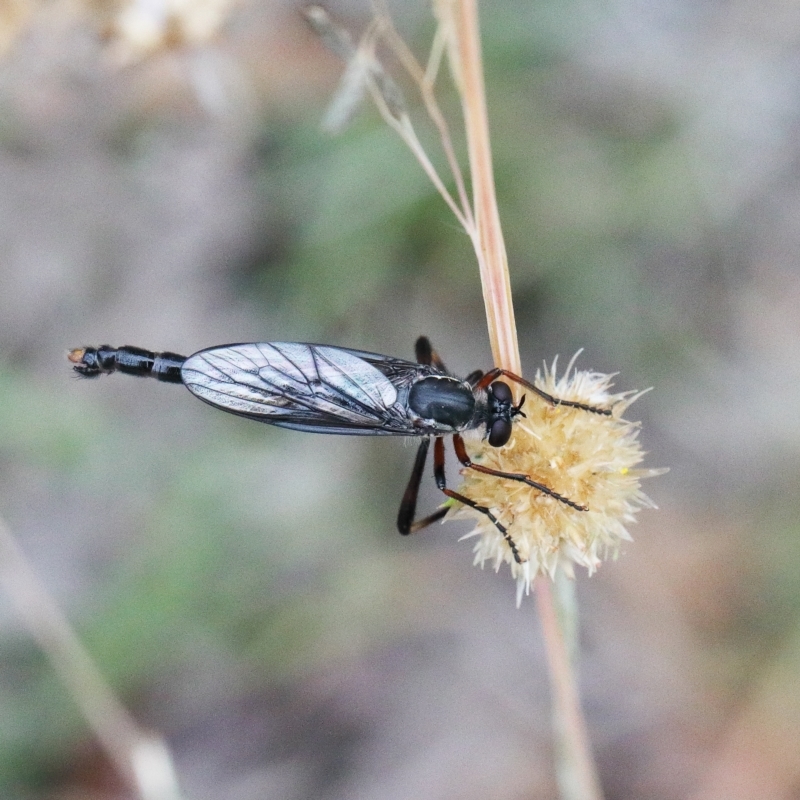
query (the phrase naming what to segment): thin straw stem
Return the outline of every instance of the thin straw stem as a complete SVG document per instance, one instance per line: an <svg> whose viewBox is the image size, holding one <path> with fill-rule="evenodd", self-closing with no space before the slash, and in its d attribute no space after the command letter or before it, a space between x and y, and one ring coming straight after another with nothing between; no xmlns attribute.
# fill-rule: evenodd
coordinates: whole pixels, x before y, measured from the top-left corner
<svg viewBox="0 0 800 800"><path fill-rule="evenodd" d="M402 137L473 242L479 267L494 363L519 375L521 366L506 253L495 192L480 42L477 0L434 0L434 8L439 24L426 70L421 67L394 28L382 0L373 0L375 20L363 37L359 49L368 56L367 87L386 122ZM598 800L602 797L571 664L550 582L538 577L536 587L552 687L559 784L563 800ZM457 188L458 202L450 195L421 145L394 88L374 55L375 42L378 37L387 43L420 90L429 116L437 128ZM473 196L470 204L446 122L436 102L433 90L444 46L448 54L452 76L458 88L465 125ZM315 6L306 13L317 30L327 35L335 31L323 10Z"/></svg>
<svg viewBox="0 0 800 800"><path fill-rule="evenodd" d="M481 52L477 4L476 0L459 0L456 5L455 30L458 62L457 77L461 84L460 91L467 138L468 152L478 235L478 257L491 346L496 365L517 373L521 372L521 366L506 253L495 193Z"/></svg>
<svg viewBox="0 0 800 800"><path fill-rule="evenodd" d="M382 94L371 78L367 85L376 106L387 124L394 129L410 149L432 183L446 203L458 221L468 231L470 223L467 217L450 194L421 144L408 117L404 115L399 117L392 113Z"/></svg>
<svg viewBox="0 0 800 800"><path fill-rule="evenodd" d="M535 594L545 643L553 702L553 716L557 747L557 774L559 786L563 800L600 800L603 795L592 753L590 740L581 707L579 694L553 591L553 584L548 578L541 576L535 580Z"/></svg>

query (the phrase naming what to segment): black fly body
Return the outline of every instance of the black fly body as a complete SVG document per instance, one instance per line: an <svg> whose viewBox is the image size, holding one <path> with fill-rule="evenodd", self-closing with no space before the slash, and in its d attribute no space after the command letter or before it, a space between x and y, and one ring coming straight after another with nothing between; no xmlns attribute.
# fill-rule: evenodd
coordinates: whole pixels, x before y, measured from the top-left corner
<svg viewBox="0 0 800 800"><path fill-rule="evenodd" d="M443 436L452 436L457 459L466 467L503 479L522 482L580 512L589 509L525 475L493 470L470 461L461 434L474 430L483 431L491 447L502 447L510 440L514 419L524 415L525 396L515 405L509 384L497 379L504 377L526 388L548 403L582 409L595 414L610 415L611 410L556 398L507 370L474 371L463 380L449 373L425 336L416 342L416 362L350 349L324 345L282 342L237 344L213 347L186 357L171 353L156 353L130 346L115 348L106 345L72 350L68 355L77 373L87 378L117 372L183 384L201 400L230 413L282 427L308 432L350 435L388 435L422 437L412 472L398 512L397 527L402 534L413 533L444 517L450 507L447 503L425 518L415 521L417 497L431 439L434 443L434 478L439 489L449 498L469 506L486 515L504 536L517 562L522 561L512 537L489 509L446 486Z"/></svg>

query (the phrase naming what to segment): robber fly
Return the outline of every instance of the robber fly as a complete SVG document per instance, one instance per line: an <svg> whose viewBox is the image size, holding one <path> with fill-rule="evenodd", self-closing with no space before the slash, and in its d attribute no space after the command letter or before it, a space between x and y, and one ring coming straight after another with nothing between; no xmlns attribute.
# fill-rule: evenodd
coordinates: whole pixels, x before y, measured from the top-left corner
<svg viewBox="0 0 800 800"><path fill-rule="evenodd" d="M416 363L363 351L316 344L275 342L224 345L205 349L187 358L173 353L156 353L130 346L115 348L105 345L72 350L68 357L77 373L88 378L117 372L185 385L193 394L216 408L244 417L290 429L329 434L418 436L422 438L397 517L397 528L405 535L418 531L445 516L450 505L445 504L428 516L415 521L418 494L431 439L434 443L434 476L437 487L447 496L487 516L505 538L518 564L522 560L511 535L490 509L446 486L444 436L452 436L456 456L464 467L504 479L522 482L581 513L589 509L526 475L495 470L473 462L468 456L461 433L482 428L491 446L500 448L510 440L514 419L523 415L524 397L515 405L509 384L497 379L505 376L551 404L581 409L595 414L610 415L610 410L554 397L517 375L498 367L486 373L475 371L462 380L449 372L425 336L416 341Z"/></svg>

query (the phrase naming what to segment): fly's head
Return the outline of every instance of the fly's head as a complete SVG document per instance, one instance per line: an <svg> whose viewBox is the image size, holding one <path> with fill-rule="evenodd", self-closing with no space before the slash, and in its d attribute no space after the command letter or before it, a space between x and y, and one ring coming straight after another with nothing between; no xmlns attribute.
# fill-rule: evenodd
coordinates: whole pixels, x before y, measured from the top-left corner
<svg viewBox="0 0 800 800"><path fill-rule="evenodd" d="M490 385L488 391L488 415L487 428L489 444L494 447L500 447L506 444L511 437L513 419L518 416L525 416L521 409L525 400L524 395L518 404L514 405L512 392L506 383L498 381Z"/></svg>

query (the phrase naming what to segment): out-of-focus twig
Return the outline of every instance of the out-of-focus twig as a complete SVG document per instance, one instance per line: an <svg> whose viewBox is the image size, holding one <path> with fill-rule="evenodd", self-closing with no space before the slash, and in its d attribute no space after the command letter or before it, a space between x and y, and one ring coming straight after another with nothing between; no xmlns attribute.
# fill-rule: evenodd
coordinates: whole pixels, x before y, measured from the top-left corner
<svg viewBox="0 0 800 800"><path fill-rule="evenodd" d="M535 591L546 650L552 695L554 728L556 741L557 775L559 786L563 800L600 800L603 796L592 752L590 739L582 709L575 674L570 656L570 648L564 633L551 581L542 576L536 579Z"/></svg>
<svg viewBox="0 0 800 800"><path fill-rule="evenodd" d="M169 751L161 738L140 728L120 702L79 640L56 603L41 583L4 521L0 518L0 585L8 596L31 636L38 644L78 705L84 717L122 777L141 800L179 800L181 796Z"/></svg>

